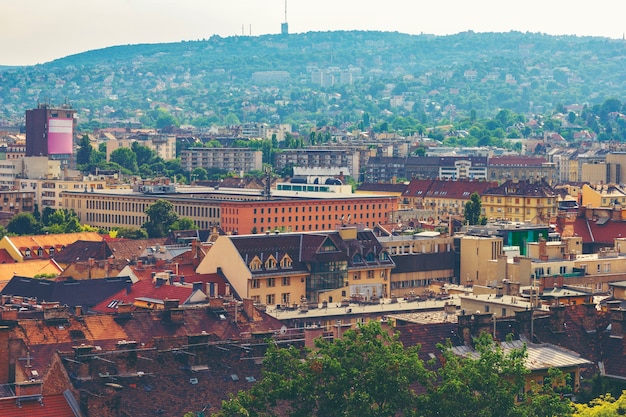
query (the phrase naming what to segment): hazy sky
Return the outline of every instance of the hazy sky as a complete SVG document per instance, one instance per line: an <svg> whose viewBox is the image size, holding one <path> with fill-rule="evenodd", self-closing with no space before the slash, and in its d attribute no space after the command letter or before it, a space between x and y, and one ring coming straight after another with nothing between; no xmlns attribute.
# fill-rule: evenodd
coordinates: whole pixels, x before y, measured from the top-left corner
<svg viewBox="0 0 626 417"><path fill-rule="evenodd" d="M123 44L154 43L204 39L216 34L222 36L279 33L281 24L284 20L285 0L0 0L0 65L28 65L46 62L80 52ZM444 35L470 30L477 32L507 32L513 30L554 34L572 34L622 38L626 28L622 14L626 6L622 0L598 0L590 2L555 0L528 0L520 2L496 0L287 0L287 18L290 33L337 30L377 30L416 34L422 33Z"/></svg>

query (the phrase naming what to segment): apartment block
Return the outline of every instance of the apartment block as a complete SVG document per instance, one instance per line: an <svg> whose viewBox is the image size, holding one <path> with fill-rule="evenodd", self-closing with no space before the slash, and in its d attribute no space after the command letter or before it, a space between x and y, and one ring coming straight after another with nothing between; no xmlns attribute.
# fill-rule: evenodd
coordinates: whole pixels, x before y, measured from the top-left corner
<svg viewBox="0 0 626 417"><path fill-rule="evenodd" d="M262 151L246 148L206 148L194 147L182 151L180 156L181 160L181 164L185 170L192 171L197 168L212 169L219 169L239 174L257 170L258 171L262 170Z"/></svg>

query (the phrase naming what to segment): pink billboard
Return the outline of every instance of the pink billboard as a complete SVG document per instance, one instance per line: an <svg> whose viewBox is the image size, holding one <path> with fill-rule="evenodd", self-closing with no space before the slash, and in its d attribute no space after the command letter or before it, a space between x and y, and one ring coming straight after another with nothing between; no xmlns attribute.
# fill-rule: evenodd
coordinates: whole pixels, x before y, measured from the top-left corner
<svg viewBox="0 0 626 417"><path fill-rule="evenodd" d="M69 118L50 118L48 121L48 154L73 154L73 119Z"/></svg>

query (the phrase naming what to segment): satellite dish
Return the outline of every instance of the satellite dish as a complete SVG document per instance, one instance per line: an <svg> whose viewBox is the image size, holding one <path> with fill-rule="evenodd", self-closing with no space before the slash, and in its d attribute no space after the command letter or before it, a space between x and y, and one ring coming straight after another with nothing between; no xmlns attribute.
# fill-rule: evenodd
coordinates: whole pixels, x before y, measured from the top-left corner
<svg viewBox="0 0 626 417"><path fill-rule="evenodd" d="M283 325L280 330L280 334L283 335L285 335L287 331L287 327L284 325Z"/></svg>

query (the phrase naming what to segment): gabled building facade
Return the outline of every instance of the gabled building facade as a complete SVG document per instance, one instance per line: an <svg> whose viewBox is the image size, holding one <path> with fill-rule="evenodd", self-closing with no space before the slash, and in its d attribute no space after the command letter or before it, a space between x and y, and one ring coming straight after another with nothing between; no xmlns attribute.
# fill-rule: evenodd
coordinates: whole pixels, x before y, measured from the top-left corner
<svg viewBox="0 0 626 417"><path fill-rule="evenodd" d="M250 298L260 304L302 308L309 303L336 302L350 298L362 301L371 301L389 295L389 279L394 263L370 230L358 230L354 227L346 227L337 231L314 233L298 233L234 236L221 236L198 267L197 273L215 273L219 271L225 276L237 297Z"/></svg>
<svg viewBox="0 0 626 417"><path fill-rule="evenodd" d="M509 180L499 186L486 190L481 196L483 215L490 219L511 221L515 222L548 223L550 218L557 215L558 195L546 181L535 181L529 180L523 181Z"/></svg>

